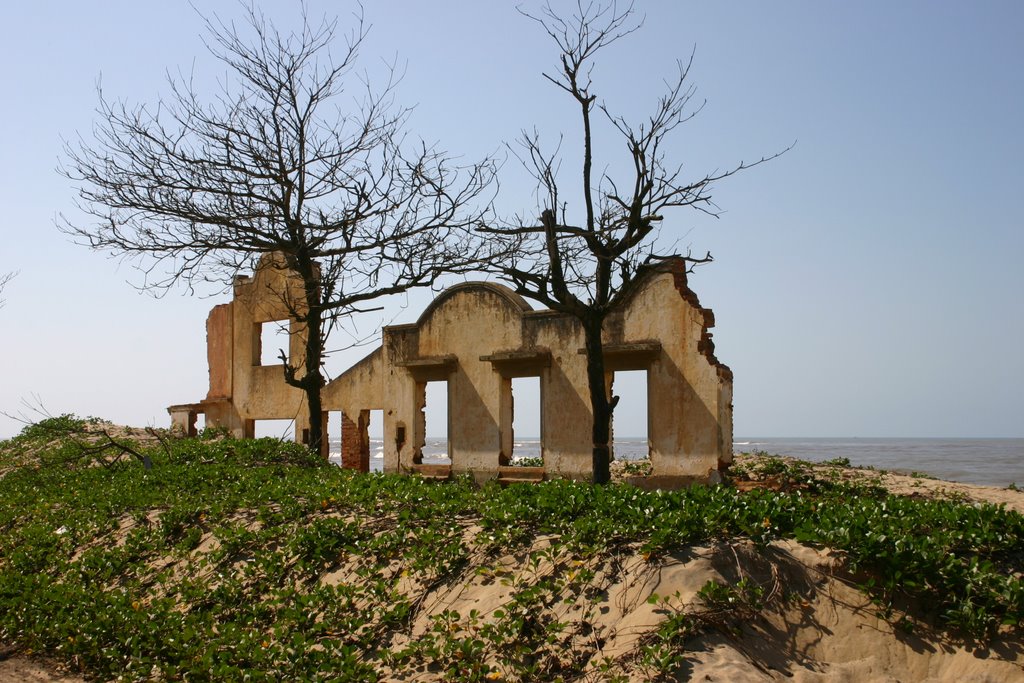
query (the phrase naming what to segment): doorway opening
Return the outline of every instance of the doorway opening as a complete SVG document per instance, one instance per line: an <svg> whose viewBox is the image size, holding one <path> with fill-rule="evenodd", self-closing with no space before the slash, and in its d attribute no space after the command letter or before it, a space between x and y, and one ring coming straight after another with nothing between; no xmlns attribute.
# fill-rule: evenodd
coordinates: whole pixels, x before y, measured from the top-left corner
<svg viewBox="0 0 1024 683"><path fill-rule="evenodd" d="M511 384L512 440L511 465L543 467L542 417L541 404L541 387L540 376L512 377Z"/></svg>
<svg viewBox="0 0 1024 683"><path fill-rule="evenodd" d="M383 471L384 455L384 410L370 410L365 412L368 416L368 424L367 433L369 448L369 471L374 472L378 472Z"/></svg>
<svg viewBox="0 0 1024 683"><path fill-rule="evenodd" d="M414 462L425 464L451 464L449 434L449 401L447 380L426 381L422 386L423 393L421 441Z"/></svg>
<svg viewBox="0 0 1024 683"><path fill-rule="evenodd" d="M193 431L197 436L202 436L207 426L206 416L205 412L197 412L191 431Z"/></svg>
<svg viewBox="0 0 1024 683"><path fill-rule="evenodd" d="M325 437L328 443L328 460L331 464L342 465L341 456L345 433L344 416L341 411L325 411L326 420L324 430Z"/></svg>
<svg viewBox="0 0 1024 683"><path fill-rule="evenodd" d="M328 411L327 431L330 447L329 462L339 466L348 467L366 472L383 471L383 410L361 410L352 415L339 411Z"/></svg>
<svg viewBox="0 0 1024 683"><path fill-rule="evenodd" d="M611 446L614 460L624 461L649 459L650 455L649 436L648 387L647 370L632 370L628 371L615 371L611 385L611 395L620 397L613 414Z"/></svg>

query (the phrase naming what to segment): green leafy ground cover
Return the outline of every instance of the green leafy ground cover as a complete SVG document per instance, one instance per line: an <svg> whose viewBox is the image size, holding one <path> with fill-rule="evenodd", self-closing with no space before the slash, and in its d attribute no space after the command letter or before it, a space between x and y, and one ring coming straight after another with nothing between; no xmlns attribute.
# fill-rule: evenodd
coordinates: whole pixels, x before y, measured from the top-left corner
<svg viewBox="0 0 1024 683"><path fill-rule="evenodd" d="M87 422L66 416L31 427L0 449L0 644L57 658L100 680L388 680L426 671L450 680L572 680L604 670L608 678L640 668L651 678L677 670L689 637L760 609L764 590L745 579L734 585L708 584L701 592L702 610L662 609L663 623L619 661L602 661L582 619L570 624L559 617L561 604L595 611L607 597L600 583L625 555L640 555L651 565L695 545L743 539L761 545L782 537L843 551L846 564L885 613L896 604L927 603L929 610L914 617L933 621L955 638L987 639L999 632L1019 635L1024 613L1024 517L998 507L894 497L877 488L811 476L793 464L760 465L795 484L783 490L740 491L727 486L697 487L675 492L647 492L624 484L597 487L571 482L477 487L467 480L439 484L400 475L361 475L324 464L299 446L270 440L148 438L118 451L122 437L81 437ZM427 609L423 597L443 585L469 581L501 581L509 593L501 607L488 612L445 610L430 616L429 626L414 634L411 625ZM520 552L524 572L508 573L496 560Z"/></svg>

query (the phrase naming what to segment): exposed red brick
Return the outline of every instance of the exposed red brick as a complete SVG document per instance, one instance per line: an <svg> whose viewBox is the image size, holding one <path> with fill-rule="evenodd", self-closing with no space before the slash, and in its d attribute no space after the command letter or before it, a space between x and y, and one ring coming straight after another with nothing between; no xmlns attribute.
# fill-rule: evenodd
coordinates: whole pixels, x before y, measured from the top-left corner
<svg viewBox="0 0 1024 683"><path fill-rule="evenodd" d="M367 425L365 423L361 425L351 420L347 414L341 413L342 428L341 443L341 455L342 467L365 472L369 472L369 446L368 439L365 435ZM364 419L360 415L360 422L364 423Z"/></svg>
<svg viewBox="0 0 1024 683"><path fill-rule="evenodd" d="M733 374L730 368L718 360L714 353L714 344L708 329L714 326L715 322L713 311L702 307L696 294L689 288L685 261L679 260L665 262L664 268L673 274L675 288L683 299L694 306L703 315L702 334L697 346L698 353L702 353L716 370L719 377L727 381L733 381Z"/></svg>
<svg viewBox="0 0 1024 683"><path fill-rule="evenodd" d="M209 373L209 389L206 399L215 399L232 398L232 376L233 330L232 303L215 306L211 311L207 320L207 350Z"/></svg>

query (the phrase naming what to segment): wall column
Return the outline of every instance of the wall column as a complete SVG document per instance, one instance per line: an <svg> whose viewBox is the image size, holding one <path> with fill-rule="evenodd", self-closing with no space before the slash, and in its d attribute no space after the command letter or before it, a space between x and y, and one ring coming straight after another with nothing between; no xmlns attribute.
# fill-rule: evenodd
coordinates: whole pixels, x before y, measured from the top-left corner
<svg viewBox="0 0 1024 683"><path fill-rule="evenodd" d="M368 473L369 469L368 411L361 411L358 424L351 420L346 412L342 412L341 417L342 432L341 437L341 459L342 467Z"/></svg>

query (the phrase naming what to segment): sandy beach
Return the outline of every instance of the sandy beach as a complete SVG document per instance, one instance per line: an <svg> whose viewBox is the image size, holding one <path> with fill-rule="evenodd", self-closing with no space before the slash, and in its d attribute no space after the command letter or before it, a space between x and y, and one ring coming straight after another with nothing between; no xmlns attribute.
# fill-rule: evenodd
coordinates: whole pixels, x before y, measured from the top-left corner
<svg viewBox="0 0 1024 683"><path fill-rule="evenodd" d="M1008 509L1024 514L1024 491L1015 488L987 486L945 481L929 477L908 475L881 470L839 466L817 463L808 463L785 456L766 456L750 454L737 454L733 465L739 468L756 469L758 464L770 460L803 464L817 477L826 478L835 477L849 482L873 484L883 487L893 494L915 498L959 500L976 503L990 503L1004 506Z"/></svg>

